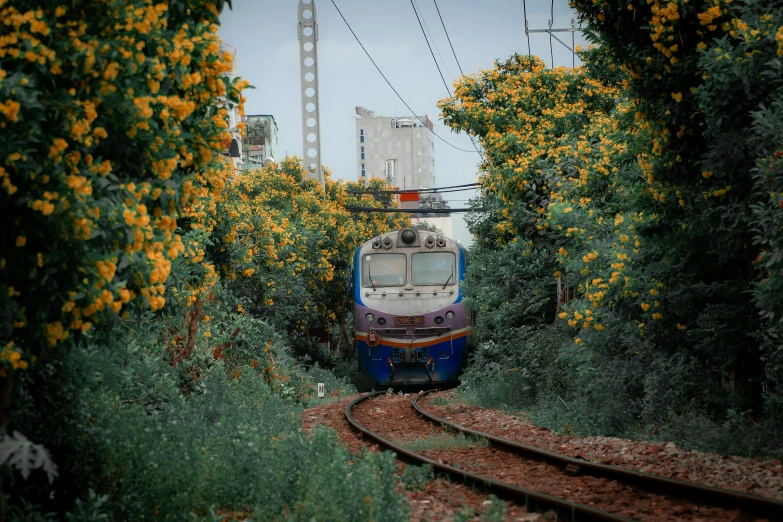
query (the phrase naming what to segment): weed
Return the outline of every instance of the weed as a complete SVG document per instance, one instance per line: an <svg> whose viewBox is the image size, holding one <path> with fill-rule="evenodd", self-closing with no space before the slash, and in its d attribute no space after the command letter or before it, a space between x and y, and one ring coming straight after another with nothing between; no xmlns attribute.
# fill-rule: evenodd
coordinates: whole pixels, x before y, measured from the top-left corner
<svg viewBox="0 0 783 522"><path fill-rule="evenodd" d="M434 406L449 406L453 404L453 400L442 396L435 396L428 400L427 404Z"/></svg>
<svg viewBox="0 0 783 522"><path fill-rule="evenodd" d="M488 500L485 502L486 508L481 517L481 522L503 522L506 511L506 503L498 498L494 495L489 495Z"/></svg>
<svg viewBox="0 0 783 522"><path fill-rule="evenodd" d="M406 448L412 451L420 452L433 451L441 451L459 448L480 448L488 446L488 442L484 439L471 436L467 436L461 433L454 434L446 432L417 439L401 444Z"/></svg>
<svg viewBox="0 0 783 522"><path fill-rule="evenodd" d="M403 485L405 489L410 491L415 490L423 490L434 478L432 466L428 465L420 466L408 465L400 477L400 481Z"/></svg>

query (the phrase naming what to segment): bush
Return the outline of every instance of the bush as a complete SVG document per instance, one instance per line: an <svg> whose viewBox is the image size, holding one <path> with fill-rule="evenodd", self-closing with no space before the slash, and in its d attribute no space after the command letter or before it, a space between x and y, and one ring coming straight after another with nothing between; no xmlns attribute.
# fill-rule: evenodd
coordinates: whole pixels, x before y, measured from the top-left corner
<svg viewBox="0 0 783 522"><path fill-rule="evenodd" d="M302 390L292 394L281 393L262 371L243 362L235 372L235 357L175 369L166 362L166 348L160 341L162 323L143 321L107 346L82 344L61 357L60 362L33 366L19 396L42 401L33 404L27 399L19 407L33 406L37 416L14 415L16 427L48 444L63 474L50 489L42 473L12 484L9 490L12 505L22 506L22 499L43 504L42 510L58 511L86 509L72 504L77 498L89 503L88 488L108 497L100 509L114 520L181 519L189 511L203 518L210 511L243 513L258 520L310 520L313 516L320 520L403 520L405 511L395 491L396 467L392 454L372 455L356 460L338 443L333 432L319 429L311 439L300 430L299 413L303 403L313 403ZM330 379L321 369L298 374L300 382ZM31 386L56 381L45 401ZM55 380L47 373L49 366L56 367L61 378ZM291 383L298 371L291 366L285 370ZM65 419L59 409L64 408L71 414Z"/></svg>
<svg viewBox="0 0 783 522"><path fill-rule="evenodd" d="M101 4L86 2L54 8L47 2L10 1L3 6L4 20L0 35L6 43L0 52L0 122L4 138L0 144L0 217L11 225L0 237L0 340L8 368L25 367L44 345L56 345L71 334L89 331L103 315L121 313L130 302L154 311L163 307L165 285L172 261L184 250L175 222L181 209L223 187L224 175L212 158L227 134L227 103L239 103L242 84L223 75L232 65L220 54L217 33L218 12L213 4L197 0L169 4L140 0L113 0Z"/></svg>
<svg viewBox="0 0 783 522"><path fill-rule="evenodd" d="M779 408L783 375L780 232L781 186L781 132L783 31L779 2L597 2L578 0L573 5L591 26L590 39L600 45L579 53L585 65L571 72L563 68L547 69L537 57L513 55L490 70L460 79L453 98L440 102L448 125L480 137L486 153L481 195L468 222L477 242L472 255L507 284L479 277L467 285L467 301L479 302L478 334L484 343L477 355L476 381L466 384L477 400L525 406L536 403L551 420L583 433L632 434L663 431L696 442L698 433L683 435L689 418L704 418L721 427L739 410L759 424L774 426L775 436L757 438L771 444L780 438ZM558 371L570 378L548 397L524 375L547 375ZM526 342L542 324L543 345L560 342L548 360ZM551 326L553 314L570 332L561 336ZM558 301L551 296L555 280L566 289ZM513 370L518 363L521 375L499 377L497 369ZM519 343L530 357L515 356L511 343Z"/></svg>

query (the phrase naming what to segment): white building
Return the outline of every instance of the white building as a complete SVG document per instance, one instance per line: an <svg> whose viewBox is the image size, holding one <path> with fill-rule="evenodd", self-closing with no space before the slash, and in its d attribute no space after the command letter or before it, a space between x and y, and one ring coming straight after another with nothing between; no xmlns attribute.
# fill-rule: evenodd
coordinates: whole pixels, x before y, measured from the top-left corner
<svg viewBox="0 0 783 522"><path fill-rule="evenodd" d="M368 180L373 177L385 179L391 186L401 190L436 187L436 171L434 125L427 115L419 116L387 117L361 107L356 107L357 179ZM413 223L424 222L432 224L441 230L446 236L451 237L452 230L451 215L445 214L429 217L413 214ZM400 207L407 209L423 208L419 194L400 194Z"/></svg>
<svg viewBox="0 0 783 522"><path fill-rule="evenodd" d="M357 179L386 178L391 185L402 189L433 187L436 181L435 146L430 131L434 126L427 116L388 117L380 116L369 110L357 106L356 131L357 155Z"/></svg>

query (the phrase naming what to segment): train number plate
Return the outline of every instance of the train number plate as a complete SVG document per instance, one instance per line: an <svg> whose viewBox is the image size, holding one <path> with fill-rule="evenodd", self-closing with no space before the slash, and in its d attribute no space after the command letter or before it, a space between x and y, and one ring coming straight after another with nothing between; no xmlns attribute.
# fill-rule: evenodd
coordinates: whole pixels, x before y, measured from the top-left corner
<svg viewBox="0 0 783 522"><path fill-rule="evenodd" d="M395 325L400 326L424 325L424 316L396 316L395 319Z"/></svg>

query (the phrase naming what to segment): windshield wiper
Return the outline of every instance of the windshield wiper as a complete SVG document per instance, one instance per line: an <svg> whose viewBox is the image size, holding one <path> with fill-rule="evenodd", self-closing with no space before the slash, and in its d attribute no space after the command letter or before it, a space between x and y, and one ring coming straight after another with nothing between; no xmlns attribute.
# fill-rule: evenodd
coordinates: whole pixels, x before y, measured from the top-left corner
<svg viewBox="0 0 783 522"><path fill-rule="evenodd" d="M372 287L375 292L376 289L375 284L371 274L370 264L369 261L367 265L368 267L368 275L371 282Z"/></svg>
<svg viewBox="0 0 783 522"><path fill-rule="evenodd" d="M443 289L445 289L447 285L448 285L452 278L454 274L453 272L452 272L447 280L444 284L442 288Z"/></svg>

